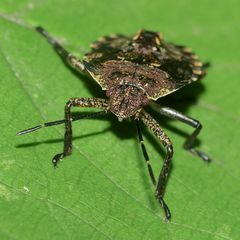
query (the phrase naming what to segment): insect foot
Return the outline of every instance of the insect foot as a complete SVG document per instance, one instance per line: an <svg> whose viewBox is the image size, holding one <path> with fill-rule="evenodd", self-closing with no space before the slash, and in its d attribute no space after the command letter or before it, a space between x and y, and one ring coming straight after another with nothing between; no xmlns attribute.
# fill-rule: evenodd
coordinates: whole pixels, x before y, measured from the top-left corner
<svg viewBox="0 0 240 240"><path fill-rule="evenodd" d="M63 153L59 153L61 154L57 154L53 157L52 161L54 168L56 168L60 160L64 158L65 156L65 154Z"/></svg>
<svg viewBox="0 0 240 240"><path fill-rule="evenodd" d="M158 199L161 206L164 210L166 219L168 222L171 218L171 213L167 205L163 199L163 198L161 195L160 197L157 191L155 195L157 199Z"/></svg>
<svg viewBox="0 0 240 240"><path fill-rule="evenodd" d="M187 150L193 154L198 156L199 157L205 162L209 163L211 162L211 158L203 152L200 151L194 148L190 148L184 144L183 147Z"/></svg>

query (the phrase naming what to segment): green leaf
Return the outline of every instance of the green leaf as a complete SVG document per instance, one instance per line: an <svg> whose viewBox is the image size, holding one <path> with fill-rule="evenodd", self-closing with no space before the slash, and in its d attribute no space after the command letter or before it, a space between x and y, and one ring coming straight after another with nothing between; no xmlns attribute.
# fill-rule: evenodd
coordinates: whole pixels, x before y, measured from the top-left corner
<svg viewBox="0 0 240 240"><path fill-rule="evenodd" d="M224 1L148 1L144 0L136 1L73 1L60 0L46 1L5 1L0 2L0 46L1 126L0 179L0 239L148 239L192 239L238 239L240 219L239 171L240 167L238 143L240 134L239 85L239 20L239 2L234 0ZM209 166L182 149L184 138L177 128L189 134L193 129L173 120L166 125L166 131L174 143L175 152L172 169L166 192L165 199L173 213L171 223L164 222L164 214L154 197L154 190L151 184L141 151L137 142L134 125L129 122L119 123L114 116L96 120L84 120L74 123L74 153L61 163L58 169L54 170L51 163L52 156L62 150L64 130L61 125L20 137L15 136L16 132L46 121L62 119L64 103L71 97L103 96L101 89L96 83L71 71L57 55L49 44L32 28L37 25L43 26L69 49L80 56L97 37L115 32L119 33L132 34L141 28L162 31L166 40L191 46L203 59L212 63L209 73L202 83L205 89L197 102L188 109L187 114L201 121L204 127L200 137L201 143L200 148L214 159ZM160 170L164 151L159 143L150 137L145 137L146 144L155 173Z"/></svg>

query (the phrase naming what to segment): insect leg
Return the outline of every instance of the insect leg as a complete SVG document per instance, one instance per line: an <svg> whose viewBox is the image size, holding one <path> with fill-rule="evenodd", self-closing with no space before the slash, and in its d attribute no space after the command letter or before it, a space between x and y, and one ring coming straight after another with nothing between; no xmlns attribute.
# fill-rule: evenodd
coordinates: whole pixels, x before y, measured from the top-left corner
<svg viewBox="0 0 240 240"><path fill-rule="evenodd" d="M161 114L171 118L179 120L195 128L194 132L188 137L183 146L187 150L203 159L205 161L209 162L210 160L210 158L204 153L198 150L194 147L193 146L196 139L202 128L202 126L200 122L199 121L184 115L181 113L171 108L167 107L160 106L156 104L152 105L152 106L155 110Z"/></svg>
<svg viewBox="0 0 240 240"><path fill-rule="evenodd" d="M67 61L69 65L73 68L79 70L77 71L83 72L85 68L84 65L81 60L74 56L70 53L62 46L58 43L56 39L55 39L51 36L49 34L45 29L40 26L38 26L37 28L36 26L36 30L43 35L54 48L59 55L63 58L63 60Z"/></svg>
<svg viewBox="0 0 240 240"><path fill-rule="evenodd" d="M171 218L171 214L169 209L167 205L163 199L163 197L166 185L169 173L171 160L173 155L173 149L172 144L169 138L159 125L149 114L142 110L139 115L139 117L146 125L148 127L153 131L154 135L158 138L165 148L167 152L166 155L159 177L156 189L155 195L165 212L166 219L170 219Z"/></svg>
<svg viewBox="0 0 240 240"><path fill-rule="evenodd" d="M151 180L154 186L156 186L156 180L151 166L148 154L146 148L144 144L144 140L143 139L141 130L139 120L137 119L135 119L135 122L137 130L139 142L141 145L142 152L146 161L150 177L151 177Z"/></svg>
<svg viewBox="0 0 240 240"><path fill-rule="evenodd" d="M104 99L92 98L72 98L66 103L65 108L65 129L64 144L64 148L63 152L55 155L52 160L54 167L56 167L59 161L72 153L72 122L73 120L71 114L71 108L74 107L80 107L99 108L104 109L107 113L108 109L108 101Z"/></svg>

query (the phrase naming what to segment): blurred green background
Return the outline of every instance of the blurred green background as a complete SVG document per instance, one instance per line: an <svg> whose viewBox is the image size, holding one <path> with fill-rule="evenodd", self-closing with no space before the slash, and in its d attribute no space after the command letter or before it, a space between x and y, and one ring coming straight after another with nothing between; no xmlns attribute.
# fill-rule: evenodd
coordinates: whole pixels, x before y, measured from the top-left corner
<svg viewBox="0 0 240 240"><path fill-rule="evenodd" d="M156 0L152 1L68 0L35 1L25 0L0 0L0 100L1 104L0 177L0 239L148 239L175 239L179 240L196 239L239 239L240 209L239 181L240 177L239 144L240 131L239 56L240 19L239 14L240 2L236 0L168 1ZM135 126L129 122L118 123L114 116L97 120L84 120L74 124L74 152L55 171L51 164L51 157L62 149L64 132L62 125L20 137L15 136L16 132L43 122L63 118L63 105L71 97L103 96L100 87L93 82L76 74L68 69L45 40L30 27L37 25L43 26L70 50L81 57L83 52L89 49L89 44L100 36L115 33L133 34L141 28L163 32L165 40L189 46L205 61L210 61L212 65L202 83L203 89L196 102L187 109L187 114L201 121L204 127L199 137L201 143L199 147L213 158L212 164L207 165L181 148L186 133L191 133L192 129L176 121L172 121L166 124L166 131L174 143L175 152L171 174L168 184L165 199L172 212L172 222L165 223L164 214L154 197L154 190L150 182L142 154L136 139ZM147 133L146 143L155 173L160 171L164 149Z"/></svg>

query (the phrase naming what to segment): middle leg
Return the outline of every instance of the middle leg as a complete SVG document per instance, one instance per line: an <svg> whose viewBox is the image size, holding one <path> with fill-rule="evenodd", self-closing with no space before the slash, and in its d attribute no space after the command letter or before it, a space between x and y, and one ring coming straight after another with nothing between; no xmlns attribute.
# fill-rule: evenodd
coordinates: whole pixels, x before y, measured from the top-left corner
<svg viewBox="0 0 240 240"><path fill-rule="evenodd" d="M168 107L162 106L156 103L152 102L151 106L152 106L153 109L163 115L171 118L174 119L180 120L180 121L189 125L194 128L195 128L194 132L187 138L183 146L185 149L194 154L198 156L205 161L209 163L210 159L205 153L200 151L194 147L194 143L202 128L202 124L197 120L192 118L185 115L180 112Z"/></svg>

